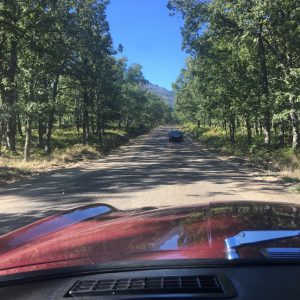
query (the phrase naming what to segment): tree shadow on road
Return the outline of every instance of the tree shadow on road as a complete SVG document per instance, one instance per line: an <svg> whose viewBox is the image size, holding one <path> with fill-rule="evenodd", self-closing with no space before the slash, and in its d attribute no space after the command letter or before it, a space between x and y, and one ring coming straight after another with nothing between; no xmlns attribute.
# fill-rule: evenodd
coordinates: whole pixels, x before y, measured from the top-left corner
<svg viewBox="0 0 300 300"><path fill-rule="evenodd" d="M31 180L7 186L6 191L0 192L0 197L5 196L13 198L20 195L36 202L40 205L44 204L50 207L59 209L68 205L82 205L95 200L95 195L111 195L122 199L127 194L139 191L145 191L160 186L166 186L191 184L201 181L220 185L220 189L215 192L217 194L222 193L222 185L228 183L238 184L240 190L248 191L255 188L256 193L260 189L266 192L283 192L277 184L270 184L266 187L263 183L256 179L250 174L255 170L245 166L227 163L218 159L205 150L201 150L188 140L182 143L168 143L165 129L158 129L152 134L151 138L147 137L141 138L136 142L120 150L120 152L109 156L105 159L95 162L91 161L85 168L76 168L68 169L56 174L39 176ZM8 214L3 214L2 219L14 219ZM28 212L28 216L38 216L38 212ZM28 220L25 214L23 220L25 224ZM98 167L92 167L96 163Z"/></svg>

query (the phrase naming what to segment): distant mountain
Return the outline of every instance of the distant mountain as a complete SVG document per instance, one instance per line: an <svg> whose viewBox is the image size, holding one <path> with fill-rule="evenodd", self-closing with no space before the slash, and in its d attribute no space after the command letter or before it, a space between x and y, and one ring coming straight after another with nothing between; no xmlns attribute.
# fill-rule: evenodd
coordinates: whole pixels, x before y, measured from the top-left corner
<svg viewBox="0 0 300 300"><path fill-rule="evenodd" d="M173 108L174 106L174 94L173 92L166 89L157 85L155 85L149 82L149 83L146 84L146 88L151 92L154 94L155 94L160 97L168 104Z"/></svg>

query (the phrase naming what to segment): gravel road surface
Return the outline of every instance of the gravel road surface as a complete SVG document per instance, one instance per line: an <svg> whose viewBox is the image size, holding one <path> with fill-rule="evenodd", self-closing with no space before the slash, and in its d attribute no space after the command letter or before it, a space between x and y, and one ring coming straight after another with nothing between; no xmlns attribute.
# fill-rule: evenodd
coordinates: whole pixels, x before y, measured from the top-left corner
<svg viewBox="0 0 300 300"><path fill-rule="evenodd" d="M82 205L94 203L107 203L121 209L126 209L150 206L164 206L181 205L222 201L249 200L269 201L300 202L300 196L294 193L287 192L286 186L275 180L265 180L266 177L262 171L227 159L221 159L207 150L202 150L200 145L187 138L183 143L169 143L167 134L171 126L161 126L146 135L142 136L103 159L80 163L74 167L52 174L38 176L31 179L0 188L0 234L4 234L12 230L59 211Z"/></svg>

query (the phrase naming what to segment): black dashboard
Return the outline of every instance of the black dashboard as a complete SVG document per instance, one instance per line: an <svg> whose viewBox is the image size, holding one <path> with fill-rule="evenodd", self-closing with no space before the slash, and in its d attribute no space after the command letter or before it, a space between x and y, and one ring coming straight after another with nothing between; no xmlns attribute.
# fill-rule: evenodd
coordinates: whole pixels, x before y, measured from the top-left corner
<svg viewBox="0 0 300 300"><path fill-rule="evenodd" d="M128 299L245 299L253 300L262 299L284 299L293 300L300 299L300 265L252 265L250 266L200 267L138 270L111 272L106 272L95 274L76 275L62 276L58 278L35 278L35 280L18 281L2 283L0 290L0 299L22 299L35 300L39 299L66 300L74 298L85 300L106 299L111 300Z"/></svg>

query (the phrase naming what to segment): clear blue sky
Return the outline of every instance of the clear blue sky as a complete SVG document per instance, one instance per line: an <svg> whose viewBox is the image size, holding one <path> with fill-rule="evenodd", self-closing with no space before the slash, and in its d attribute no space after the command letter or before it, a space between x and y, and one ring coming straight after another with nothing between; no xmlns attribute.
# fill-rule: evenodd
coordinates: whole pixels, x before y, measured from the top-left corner
<svg viewBox="0 0 300 300"><path fill-rule="evenodd" d="M178 76L180 71L184 66L186 55L181 49L182 38L180 31L182 24L182 20L176 16L171 17L167 8L167 0L112 0L107 10L107 15L115 47L119 44L122 44L124 48L122 55L128 58L128 63L140 63L143 67L143 72L147 80L153 83L169 89Z"/></svg>

